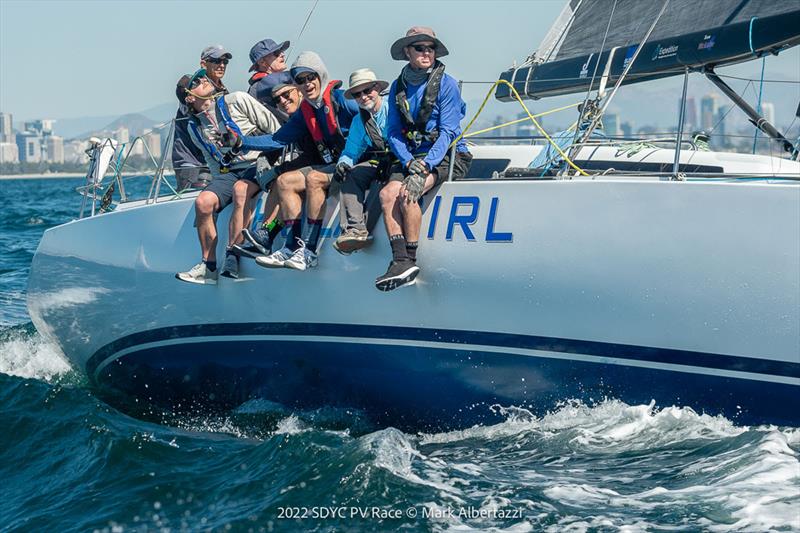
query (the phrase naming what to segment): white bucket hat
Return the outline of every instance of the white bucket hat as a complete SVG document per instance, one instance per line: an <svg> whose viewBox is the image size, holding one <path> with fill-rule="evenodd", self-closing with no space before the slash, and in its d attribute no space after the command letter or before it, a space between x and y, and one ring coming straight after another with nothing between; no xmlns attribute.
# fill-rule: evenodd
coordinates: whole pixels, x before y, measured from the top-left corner
<svg viewBox="0 0 800 533"><path fill-rule="evenodd" d="M344 96L349 99L353 99L352 92L353 90L365 85L372 84L376 84L376 89L379 93L384 91L390 84L386 81L377 79L376 74L371 70L367 68L363 68L355 71L349 76L349 88L345 91Z"/></svg>

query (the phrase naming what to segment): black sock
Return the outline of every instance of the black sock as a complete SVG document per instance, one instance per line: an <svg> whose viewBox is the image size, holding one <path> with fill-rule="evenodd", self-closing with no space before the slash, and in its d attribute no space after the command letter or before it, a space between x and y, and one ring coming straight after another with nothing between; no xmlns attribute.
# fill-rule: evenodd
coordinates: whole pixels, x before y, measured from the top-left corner
<svg viewBox="0 0 800 533"><path fill-rule="evenodd" d="M390 245L392 249L393 261L398 262L403 261L407 261L409 259L407 251L407 247L405 237L401 234L390 236Z"/></svg>
<svg viewBox="0 0 800 533"><path fill-rule="evenodd" d="M291 252L299 248L299 241L301 237L302 226L301 219L293 219L285 221L285 225L289 228L289 234L287 238L286 246Z"/></svg>
<svg viewBox="0 0 800 533"><path fill-rule="evenodd" d="M413 242L406 242L406 249L408 258L416 263L418 244L418 240Z"/></svg>
<svg viewBox="0 0 800 533"><path fill-rule="evenodd" d="M279 218L275 218L269 223L263 225L263 227L268 233L268 242L270 246L271 246L277 236L282 230L284 226L282 222Z"/></svg>
<svg viewBox="0 0 800 533"><path fill-rule="evenodd" d="M217 265L216 260L212 261L204 260L203 262L205 263L208 270L212 272L216 271Z"/></svg>
<svg viewBox="0 0 800 533"><path fill-rule="evenodd" d="M316 253L319 238L323 221L322 219L315 219L307 218L308 232L308 237L306 240L306 247L310 250Z"/></svg>

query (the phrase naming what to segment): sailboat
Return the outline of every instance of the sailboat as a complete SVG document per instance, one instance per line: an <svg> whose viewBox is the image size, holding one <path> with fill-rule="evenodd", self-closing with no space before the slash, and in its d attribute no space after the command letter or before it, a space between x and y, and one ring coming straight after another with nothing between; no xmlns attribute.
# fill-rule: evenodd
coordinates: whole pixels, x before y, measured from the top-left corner
<svg viewBox="0 0 800 533"><path fill-rule="evenodd" d="M796 4L761 1L674 0L662 2L570 0L539 49L524 64L503 72L495 96L503 101L582 92L596 95L584 98L578 127L568 144L525 145L483 144L471 146L475 161L466 179L447 181L424 198L417 284L387 294L374 289L373 279L384 270L390 246L379 234L365 251L342 257L323 239L318 267L307 272L268 270L244 261L240 279L203 287L176 281L173 274L197 258L192 194L160 194L160 171L146 201L116 203L113 210L95 209L96 193L81 218L46 231L33 260L28 287L28 310L39 332L56 342L76 368L83 370L99 396L122 411L159 420L200 409L229 410L255 399L302 413L330 407L363 414L374 424L416 430L449 429L496 421L506 406L524 407L539 415L566 401L596 402L611 397L633 404L680 405L745 424L800 425L800 169L795 146L731 90L733 99L784 152L785 157L705 151L684 140L682 125L673 144L630 152L620 141L592 139L608 102L620 85L700 72L719 85L715 67L777 53L800 42L800 11ZM328 198L324 235L338 231L338 198ZM557 153L544 168L531 164L548 148ZM222 212L217 227L225 227L229 211Z"/></svg>

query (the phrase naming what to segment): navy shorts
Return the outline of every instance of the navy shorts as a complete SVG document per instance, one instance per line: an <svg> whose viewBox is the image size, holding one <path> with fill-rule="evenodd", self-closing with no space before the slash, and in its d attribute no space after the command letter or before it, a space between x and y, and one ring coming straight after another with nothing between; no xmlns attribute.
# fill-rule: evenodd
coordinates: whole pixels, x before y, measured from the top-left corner
<svg viewBox="0 0 800 533"><path fill-rule="evenodd" d="M256 173L256 167L252 166L241 170L236 170L216 176L204 190L214 193L218 197L219 203L218 212L221 211L232 202L233 190L234 185L238 180L243 179L250 181L257 185Z"/></svg>

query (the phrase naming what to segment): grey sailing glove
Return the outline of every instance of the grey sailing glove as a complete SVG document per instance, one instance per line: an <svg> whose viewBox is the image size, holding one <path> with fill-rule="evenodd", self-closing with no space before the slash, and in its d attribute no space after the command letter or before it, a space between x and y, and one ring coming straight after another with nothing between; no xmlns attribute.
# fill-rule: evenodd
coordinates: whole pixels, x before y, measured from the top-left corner
<svg viewBox="0 0 800 533"><path fill-rule="evenodd" d="M415 159L408 163L407 169L409 174L418 174L426 178L430 171L426 163L421 159Z"/></svg>
<svg viewBox="0 0 800 533"><path fill-rule="evenodd" d="M425 182L427 174L423 175L415 173L410 173L403 181L403 185L405 189L407 201L410 203L416 203L423 194Z"/></svg>
<svg viewBox="0 0 800 533"><path fill-rule="evenodd" d="M352 168L350 165L345 162L340 162L335 166L335 171L333 177L337 182L342 183L346 180L347 174Z"/></svg>

